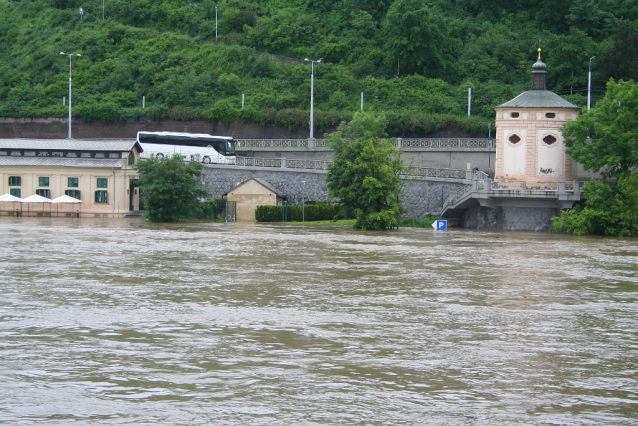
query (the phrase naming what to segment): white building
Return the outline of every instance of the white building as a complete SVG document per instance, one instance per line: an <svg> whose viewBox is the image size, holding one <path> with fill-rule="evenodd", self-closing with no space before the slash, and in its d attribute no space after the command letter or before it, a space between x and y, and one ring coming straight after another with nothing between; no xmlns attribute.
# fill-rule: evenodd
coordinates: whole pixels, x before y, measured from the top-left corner
<svg viewBox="0 0 638 426"><path fill-rule="evenodd" d="M538 59L533 65L531 90L522 93L515 98L495 108L496 114L496 150L497 154L495 176L495 180L500 181L514 180L540 183L550 181L554 182L576 180L578 176L577 166L566 152L563 136L560 127L567 121L576 120L581 108L569 102L553 92L546 90L546 65L540 60L540 47Z"/></svg>

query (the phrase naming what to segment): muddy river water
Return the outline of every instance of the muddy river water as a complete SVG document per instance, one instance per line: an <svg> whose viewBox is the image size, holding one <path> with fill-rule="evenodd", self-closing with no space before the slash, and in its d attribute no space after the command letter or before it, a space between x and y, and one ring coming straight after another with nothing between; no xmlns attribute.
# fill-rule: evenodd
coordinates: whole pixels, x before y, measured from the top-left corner
<svg viewBox="0 0 638 426"><path fill-rule="evenodd" d="M312 227L215 223L153 224L137 219L0 218L0 423L16 425L40 424L125 425L312 425L335 424L378 425L530 425L638 425L638 240L566 236L541 233L493 232L453 229L447 232L408 228L386 232L364 232L344 227Z"/></svg>

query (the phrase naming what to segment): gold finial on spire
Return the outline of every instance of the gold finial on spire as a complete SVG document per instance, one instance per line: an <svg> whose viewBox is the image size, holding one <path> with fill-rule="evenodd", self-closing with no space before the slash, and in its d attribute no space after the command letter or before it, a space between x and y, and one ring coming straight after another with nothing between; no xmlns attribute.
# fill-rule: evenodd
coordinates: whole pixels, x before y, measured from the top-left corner
<svg viewBox="0 0 638 426"><path fill-rule="evenodd" d="M538 61L542 60L541 59L541 49L539 46L538 51Z"/></svg>

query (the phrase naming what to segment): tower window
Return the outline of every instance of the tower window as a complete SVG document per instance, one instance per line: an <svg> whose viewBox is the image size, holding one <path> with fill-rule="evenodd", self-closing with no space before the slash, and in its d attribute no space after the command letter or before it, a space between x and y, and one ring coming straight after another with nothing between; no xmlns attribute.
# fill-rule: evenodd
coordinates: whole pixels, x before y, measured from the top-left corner
<svg viewBox="0 0 638 426"><path fill-rule="evenodd" d="M511 115L511 118L519 118L519 113L517 112L513 112L509 115Z"/></svg>
<svg viewBox="0 0 638 426"><path fill-rule="evenodd" d="M518 135L514 134L509 137L509 141L512 145L516 145L520 143L521 139Z"/></svg>
<svg viewBox="0 0 638 426"><path fill-rule="evenodd" d="M550 118L551 119L555 118L555 113L547 113L545 114L546 118Z"/></svg>
<svg viewBox="0 0 638 426"><path fill-rule="evenodd" d="M543 142L546 144L551 146L552 145L557 142L557 140L554 136L550 135L548 135L543 138Z"/></svg>

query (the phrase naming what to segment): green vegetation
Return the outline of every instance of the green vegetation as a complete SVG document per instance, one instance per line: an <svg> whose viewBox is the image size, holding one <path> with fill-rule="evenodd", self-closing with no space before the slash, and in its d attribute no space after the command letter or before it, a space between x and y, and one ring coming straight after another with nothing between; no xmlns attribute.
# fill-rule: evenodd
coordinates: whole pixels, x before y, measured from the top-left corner
<svg viewBox="0 0 638 426"><path fill-rule="evenodd" d="M561 211L561 216L552 218L554 232L563 232L578 235L587 235L592 234L627 237L638 237L638 172L632 172L618 179L616 185L612 186L605 182L593 180L585 184L584 188L586 201L584 207L577 206L570 210Z"/></svg>
<svg viewBox="0 0 638 426"><path fill-rule="evenodd" d="M302 206L290 205L286 207L287 211L287 216L286 221L295 222L301 222L305 216L305 221L327 221L332 220L341 214L342 206L338 204L332 204L323 203L314 205L306 205L303 211ZM284 207L278 206L261 205L256 207L255 212L255 217L258 222L282 222L283 215L282 211Z"/></svg>
<svg viewBox="0 0 638 426"><path fill-rule="evenodd" d="M412 218L399 219L399 227L410 227L427 228L431 228L433 223L438 220L444 220L444 218L439 216L433 215L429 215L424 218L420 219Z"/></svg>
<svg viewBox="0 0 638 426"><path fill-rule="evenodd" d="M307 222L309 221L302 222L298 221L292 222L286 222L287 224L294 225L318 226L345 226L354 227L356 220L354 219L341 219L337 220L327 220L317 221Z"/></svg>
<svg viewBox="0 0 638 426"><path fill-rule="evenodd" d="M197 162L185 162L183 156L175 155L161 159L153 158L138 161L135 167L140 173L139 184L141 188L143 200L147 211L146 215L151 222L175 222L193 216L193 212L200 212L202 207L197 199L208 196L208 190L198 184L197 178L201 176L202 164Z"/></svg>
<svg viewBox="0 0 638 426"><path fill-rule="evenodd" d="M561 217L552 218L554 231L581 235L594 234L620 236L638 236L638 165L638 84L632 81L621 81L617 83L612 80L608 83L606 96L590 111L579 116L578 121L565 123L563 132L566 137L565 142L572 157L584 165L586 169L601 173L606 179L602 181L591 181L584 185L585 206L561 212Z"/></svg>
<svg viewBox="0 0 638 426"><path fill-rule="evenodd" d="M382 230L397 227L399 215L403 210L400 206L400 174L405 168L400 157L401 153L390 140L385 139L387 123L384 116L376 117L372 114L356 113L352 121L340 125L337 131L328 136L327 145L334 150L333 164L330 165L326 181L330 196L340 201L343 205L345 214L357 219L355 228L374 230Z"/></svg>
<svg viewBox="0 0 638 426"><path fill-rule="evenodd" d="M586 54L598 56L594 63L594 100L602 96L604 82L610 77L621 79L636 78L638 67L638 5L628 0L524 0L509 3L498 0L393 0L380 2L369 0L299 0L284 2L277 0L106 0L106 20L102 22L102 2L98 0L52 0L0 1L0 116L66 115L61 97L68 96L69 59L58 52L82 53L82 57L73 57L73 115L82 119L115 122L146 115L154 119L206 119L227 124L235 120L295 128L308 126L310 67L299 62L270 60L263 52L301 59L325 57L324 62L315 67L315 123L320 130L350 119L360 108L360 93L364 91L366 112L386 113L389 134L422 134L448 127L482 135L493 116L492 107L506 101L529 87L529 70L540 38L549 72L549 89L565 95L576 104L584 105L589 60ZM472 120L466 118L468 86L473 90ZM218 41L215 37L216 5L219 13ZM241 95L246 94L246 106L241 110ZM146 96L146 108L142 110L142 96Z"/></svg>
<svg viewBox="0 0 638 426"><path fill-rule="evenodd" d="M601 173L604 177L615 178L627 175L630 171L638 169L638 84L633 81L621 81L617 83L612 80L607 84L607 91L604 98L590 111L579 116L578 120L565 123L563 130L566 145L572 158L584 165L586 169Z"/></svg>

